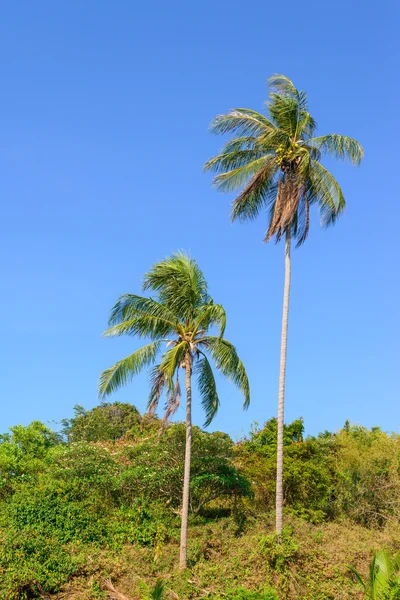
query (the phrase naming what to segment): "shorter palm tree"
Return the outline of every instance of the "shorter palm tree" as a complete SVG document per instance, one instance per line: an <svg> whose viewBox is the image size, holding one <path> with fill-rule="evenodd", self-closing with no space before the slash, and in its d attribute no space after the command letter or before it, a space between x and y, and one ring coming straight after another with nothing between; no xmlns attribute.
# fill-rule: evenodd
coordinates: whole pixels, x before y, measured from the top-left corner
<svg viewBox="0 0 400 600"><path fill-rule="evenodd" d="M367 579L363 578L358 571L351 567L349 567L352 572L363 587L366 600L400 600L400 556L391 557L383 550L376 552L370 564L369 571L369 575Z"/></svg>
<svg viewBox="0 0 400 600"><path fill-rule="evenodd" d="M217 388L209 358L213 360L217 369L240 389L244 396L244 409L248 406L250 400L249 383L245 369L233 345L223 338L226 322L226 314L222 306L214 303L208 293L207 283L202 272L195 261L183 253L178 253L155 265L144 278L143 288L157 293L156 299L129 294L122 295L112 310L109 322L110 328L103 334L107 337L126 335L150 338L151 342L120 361L102 373L99 386L100 396L105 397L126 383L146 367L154 366L151 370L151 388L148 406L149 413L154 413L163 394L167 396L164 421L173 415L179 407L181 396L179 373L182 368L185 373L186 401L186 439L181 527L180 567L187 568L187 537L189 502L192 424L192 373L196 375L202 406L206 415L205 427L210 424L220 406ZM210 335L216 327L218 335ZM154 365L161 352L158 364Z"/></svg>

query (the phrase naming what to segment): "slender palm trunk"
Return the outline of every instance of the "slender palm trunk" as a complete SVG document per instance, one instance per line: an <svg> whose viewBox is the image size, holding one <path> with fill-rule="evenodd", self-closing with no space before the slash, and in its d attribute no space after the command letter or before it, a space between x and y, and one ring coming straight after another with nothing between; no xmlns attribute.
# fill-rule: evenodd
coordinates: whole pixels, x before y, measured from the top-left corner
<svg viewBox="0 0 400 600"><path fill-rule="evenodd" d="M188 525L189 499L190 476L191 458L192 423L191 389L192 362L191 357L187 357L185 364L186 392L186 438L185 455L184 476L181 523L180 556L180 568L185 569L187 565L187 547Z"/></svg>
<svg viewBox="0 0 400 600"><path fill-rule="evenodd" d="M284 404L287 342L289 305L291 266L290 255L291 241L290 230L288 229L286 233L285 252L285 274L281 339L280 367L278 401L278 423L277 446L276 506L276 532L279 537L281 535L283 524L283 442L284 420Z"/></svg>

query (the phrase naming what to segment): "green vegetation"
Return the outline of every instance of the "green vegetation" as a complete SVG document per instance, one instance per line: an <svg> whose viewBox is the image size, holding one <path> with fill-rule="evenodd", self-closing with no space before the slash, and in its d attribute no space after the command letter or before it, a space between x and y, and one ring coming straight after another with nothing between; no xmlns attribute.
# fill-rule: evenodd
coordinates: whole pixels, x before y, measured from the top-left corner
<svg viewBox="0 0 400 600"><path fill-rule="evenodd" d="M368 578L364 579L358 571L352 568L351 569L362 586L365 592L365 597L369 600L395 600L400 598L400 561L399 557L390 557L386 552L381 550L374 555L370 565Z"/></svg>
<svg viewBox="0 0 400 600"><path fill-rule="evenodd" d="M318 205L322 226L333 225L346 206L341 188L335 178L320 162L324 153L338 160L348 159L353 163L360 164L364 152L357 141L346 136L334 134L315 137L316 123L308 110L307 94L297 89L289 79L281 74L269 78L270 99L267 103L268 117L249 109L235 109L224 115L217 115L212 124L212 132L219 134L235 134L234 138L225 144L220 154L206 162L205 168L217 173L214 183L219 190L229 192L240 189L240 193L233 203L232 218L244 221L255 219L264 208L269 212L269 225L264 241L285 239L285 273L278 400L278 442L276 480L276 532L280 536L283 526L283 468L284 402L291 268L291 239L297 239L297 246L302 245L308 236L310 220L310 206Z"/></svg>
<svg viewBox="0 0 400 600"><path fill-rule="evenodd" d="M100 380L100 395L104 397L119 388L145 368L154 364L161 349L166 343L166 348L157 365L151 371L151 389L148 405L149 415L154 414L163 394L167 396L164 423L175 413L181 402L181 389L179 375L181 368L185 372L186 406L186 442L184 459L184 473L181 523L180 568L185 569L187 565L187 547L192 437L192 374L196 375L203 408L206 414L206 425L210 424L219 407L219 398L212 368L208 358L211 358L220 373L232 380L245 396L244 408L248 406L250 399L249 383L245 369L233 345L223 338L226 322L225 310L221 305L215 304L209 294L206 280L196 261L184 254L178 253L155 265L144 279L143 289L157 293L156 299L127 294L121 297L112 310L108 329L104 335L108 337L126 335L150 338L151 343L141 348L102 373ZM213 326L219 329L219 336L211 335Z"/></svg>
<svg viewBox="0 0 400 600"><path fill-rule="evenodd" d="M104 404L89 411L76 407L74 417L63 422L64 434L56 434L40 422L14 427L0 438L0 599L12 600L51 598L82 600L113 598L136 600L154 597L175 598L249 600L363 598L397 598L399 593L397 560L386 558L390 595L371 595L370 573L380 572L381 556L392 557L400 541L400 436L347 424L340 432L305 438L301 419L284 427L285 469L284 489L286 522L280 544L274 533L274 518L277 421L273 418L262 427L255 426L248 436L235 444L224 432L207 433L193 426L189 521L192 531L188 548L188 570L176 570L180 539L180 514L186 438L185 424L166 424L150 414L142 416L129 404ZM373 572L368 567L377 550L385 550L387 554L376 554Z"/></svg>

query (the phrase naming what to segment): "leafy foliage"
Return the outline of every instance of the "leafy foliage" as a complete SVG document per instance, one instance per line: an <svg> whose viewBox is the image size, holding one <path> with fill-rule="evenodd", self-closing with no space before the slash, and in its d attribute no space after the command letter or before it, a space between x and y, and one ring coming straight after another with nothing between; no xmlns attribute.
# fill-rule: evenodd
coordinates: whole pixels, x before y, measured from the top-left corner
<svg viewBox="0 0 400 600"><path fill-rule="evenodd" d="M179 597L201 598L205 588L218 599L297 598L301 600L329 599L348 589L344 598L356 598L363 585L356 575L351 576L344 566L350 561L362 579L367 595L369 577L366 566L374 548L396 546L400 541L397 523L400 519L400 436L383 432L378 428L367 429L347 423L338 433L325 432L316 437L305 437L302 419L285 426L285 518L294 524L286 529L279 544L268 525L273 511L277 420L271 419L264 427L254 426L248 437L235 444L226 434L193 428L192 475L190 490L191 526L194 532L190 554L192 579L164 579L164 596L177 589ZM76 408L74 417L66 422L69 435L59 436L40 422L14 427L0 438L1 492L0 504L0 598L15 600L45 597L60 590L73 581L97 581L91 593L100 598L108 570L133 554L140 563L139 573L148 583L146 594L152 593L158 576L173 571L178 541L185 437L184 424L169 424L160 436L158 419L141 416L133 406L104 404L91 411ZM397 598L395 563L393 559L390 594L381 598ZM103 571L99 571L105 553L112 558ZM112 406L122 410L115 422ZM202 584L195 583L202 572L205 578ZM342 547L348 543L352 549L345 552ZM377 554L375 571L380 560Z"/></svg>
<svg viewBox="0 0 400 600"><path fill-rule="evenodd" d="M346 425L342 430L336 433L325 432L317 437L303 438L303 422L299 420L284 427L285 454L284 459L284 488L285 506L297 515L316 522L326 519L349 518L355 522L370 527L381 527L397 521L400 517L400 435L383 433L379 428L366 429L362 427ZM249 437L236 446L237 460L243 473L252 481L257 505L269 511L274 503L275 486L276 434L277 424L275 419L270 419L262 429L254 428Z"/></svg>
<svg viewBox="0 0 400 600"><path fill-rule="evenodd" d="M369 600L398 600L400 597L400 557L390 557L386 552L381 550L375 554L371 562L369 570L369 577L364 579L356 569L350 568L356 578L361 584L365 593L365 598Z"/></svg>
<svg viewBox="0 0 400 600"><path fill-rule="evenodd" d="M73 576L78 574L87 567L87 554L81 555L80 549L84 547L86 553L97 552L102 548L120 549L124 544L148 547L157 559L167 539L178 537L185 440L185 427L181 424L170 425L159 437L159 422L141 418L137 410L129 405L104 404L91 411L76 409L74 418L65 422L68 431L67 442L37 421L26 427L18 426L1 438L0 453L1 476L5 481L0 509L0 598L30 598L32 594L55 592ZM240 497L251 496L250 485L232 463L234 445L227 434L207 433L195 427L193 433L191 503L193 515L199 515L211 502L217 502L228 511ZM126 430L126 437L120 437L121 426ZM117 409L119 418L115 421L113 407ZM18 565L22 559L24 568Z"/></svg>
<svg viewBox="0 0 400 600"><path fill-rule="evenodd" d="M135 429L141 421L141 417L139 412L133 405L124 403L115 402L113 403L104 403L88 411L78 404L74 408L74 417L70 419L65 419L62 421L63 427L62 433L66 436L69 441L78 442L82 441L89 442L112 440L116 441L124 436L131 430Z"/></svg>

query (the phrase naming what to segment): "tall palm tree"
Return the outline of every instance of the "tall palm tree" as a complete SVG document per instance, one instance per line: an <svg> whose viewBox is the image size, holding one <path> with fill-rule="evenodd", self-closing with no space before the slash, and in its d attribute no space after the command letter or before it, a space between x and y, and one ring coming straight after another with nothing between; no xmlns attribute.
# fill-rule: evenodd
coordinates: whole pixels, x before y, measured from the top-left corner
<svg viewBox="0 0 400 600"><path fill-rule="evenodd" d="M150 338L151 342L117 363L102 373L99 388L101 398L112 393L145 368L154 364L165 343L167 343L157 365L151 369L151 388L148 407L150 413L154 413L162 395L166 392L165 420L175 413L180 404L181 392L179 377L180 369L185 371L186 401L186 440L181 524L180 567L187 568L187 536L189 501L192 424L192 373L196 375L202 406L206 415L205 427L210 424L219 407L219 399L212 368L208 356L212 359L217 369L240 389L244 396L244 409L248 406L250 399L249 383L245 369L233 345L223 338L226 321L225 311L221 305L214 303L208 292L207 283L202 272L194 260L182 253L178 253L154 266L144 277L143 289L156 292L156 299L127 294L120 297L111 312L108 329L104 333L106 337L127 335ZM217 335L211 335L213 328L219 330Z"/></svg>
<svg viewBox="0 0 400 600"><path fill-rule="evenodd" d="M268 210L269 220L265 241L285 239L285 275L281 342L278 408L277 470L276 493L276 531L279 536L282 530L283 483L283 438L285 382L291 263L290 255L292 238L297 241L297 246L303 244L309 234L310 208L315 203L319 208L322 225L327 226L334 223L345 207L345 200L341 188L333 176L321 163L322 155L326 153L338 159L347 159L359 165L364 152L356 140L342 135L332 134L315 137L316 123L308 111L307 96L304 92L297 90L292 82L283 75L276 75L269 79L270 97L267 103L268 117L249 109L233 109L227 114L217 116L210 125L213 132L219 134L234 134L233 138L225 144L220 154L210 159L205 166L206 170L217 172L214 183L219 190L229 192L239 189L239 194L233 202L232 219L243 221L255 219L264 208Z"/></svg>

